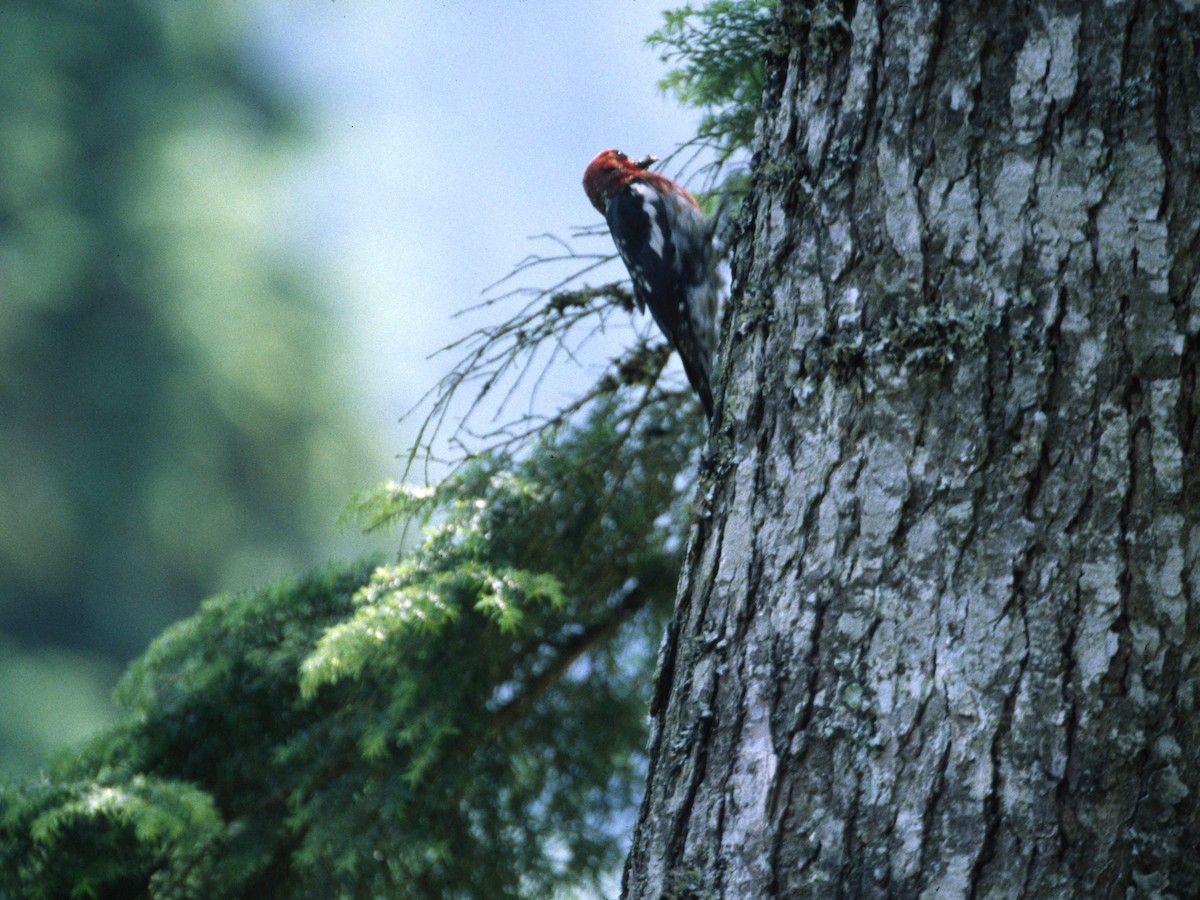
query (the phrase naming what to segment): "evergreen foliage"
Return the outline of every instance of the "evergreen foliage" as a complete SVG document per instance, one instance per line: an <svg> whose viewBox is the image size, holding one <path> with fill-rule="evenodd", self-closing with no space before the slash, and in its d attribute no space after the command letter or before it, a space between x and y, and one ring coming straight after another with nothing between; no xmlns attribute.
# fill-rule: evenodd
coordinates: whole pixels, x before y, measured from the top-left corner
<svg viewBox="0 0 1200 900"><path fill-rule="evenodd" d="M649 36L646 41L661 52L662 61L676 65L660 82L660 88L675 94L683 104L706 110L696 140L713 147L721 162L751 144L766 76L764 56L767 45L769 28L775 17L776 0L715 0L699 8L689 5L664 13L664 26Z"/></svg>
<svg viewBox="0 0 1200 900"><path fill-rule="evenodd" d="M557 886L592 882L617 863L621 847L612 819L632 804L639 782L648 679L630 674L647 672L673 595L682 536L685 470L698 439L696 417L665 400L632 427L618 429L616 402L599 405L585 423L544 436L527 459L487 454L431 492L382 487L357 502L363 520L380 527L418 513L429 520L422 548L397 563L340 565L308 577L208 601L198 614L169 628L131 668L118 690L125 718L78 754L62 756L43 780L7 786L0 795L0 896L396 897L549 896Z"/></svg>

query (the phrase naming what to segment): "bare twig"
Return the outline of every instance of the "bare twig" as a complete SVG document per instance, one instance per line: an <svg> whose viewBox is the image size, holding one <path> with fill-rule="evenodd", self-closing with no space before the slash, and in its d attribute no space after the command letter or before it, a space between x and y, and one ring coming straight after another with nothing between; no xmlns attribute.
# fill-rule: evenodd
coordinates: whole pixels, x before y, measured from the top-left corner
<svg viewBox="0 0 1200 900"><path fill-rule="evenodd" d="M589 390L550 414L535 413L536 403L553 370L568 361L580 370L597 364L596 354L585 354L583 349L616 324L626 329L635 303L627 281L588 285L587 278L615 259L604 223L573 228L566 238L547 231L532 238L550 245L548 252L534 252L519 261L510 272L487 287L482 300L457 313L456 317L508 307L511 311L503 321L476 329L432 354L459 354L449 372L423 396L404 418L424 412L402 476L407 480L419 458L424 462L423 480L428 481L436 443L443 442L460 455L451 472L478 453L495 451L516 452L544 430L561 427L598 399L641 385L652 387L665 367L668 351L660 347L661 358L648 361L644 340L609 363ZM702 135L676 148L663 162L684 172L713 147ZM701 192L712 190L728 161L719 158L700 167L691 180L702 175ZM548 270L555 273L548 286L522 286L521 279L539 277ZM516 397L528 394L529 402L524 414L513 416L508 412ZM659 162L657 156L647 155L634 161L643 170ZM602 252L580 249L594 238L605 241ZM486 402L486 427L477 427ZM638 407L644 409L651 392L645 392ZM717 219L729 205L724 198Z"/></svg>
<svg viewBox="0 0 1200 900"><path fill-rule="evenodd" d="M549 233L537 237L554 245L560 253L532 254L519 262L509 274L490 285L486 299L457 315L515 303L515 310L499 323L483 326L441 348L434 354L459 353L459 358L447 374L420 399L406 417L425 409L402 477L407 480L419 458L425 463L424 480L429 481L429 466L435 462L434 447L440 437L459 456L451 471L481 452L517 452L543 431L561 427L596 400L637 385L653 385L664 368L669 352L665 344L650 348L644 340L611 361L590 389L550 414L534 413L534 403L553 365L568 361L580 369L594 363L582 351L598 334L605 333L615 324L630 328L628 317L636 305L627 281L588 285L585 278L614 258L615 254L577 251L576 242L603 234L602 227L575 228L569 240ZM546 287L516 287L496 293L522 274L570 263L574 267ZM509 416L505 413L521 390L528 390L531 404L524 414ZM488 427L480 429L474 425L487 398L499 397L490 411ZM649 157L638 163L652 164Z"/></svg>

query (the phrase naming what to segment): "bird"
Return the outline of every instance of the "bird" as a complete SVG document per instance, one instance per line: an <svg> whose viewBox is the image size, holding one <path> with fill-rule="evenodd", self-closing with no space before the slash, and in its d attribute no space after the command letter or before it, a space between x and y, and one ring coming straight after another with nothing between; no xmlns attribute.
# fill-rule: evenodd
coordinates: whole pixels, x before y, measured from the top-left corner
<svg viewBox="0 0 1200 900"><path fill-rule="evenodd" d="M686 374L709 421L713 415L712 375L718 284L712 238L713 232L693 195L663 174L647 170L657 159L651 155L635 161L617 149L607 149L596 155L586 168L582 184L591 203L604 216L616 248L631 277L639 310L648 310L671 346L679 353Z"/></svg>

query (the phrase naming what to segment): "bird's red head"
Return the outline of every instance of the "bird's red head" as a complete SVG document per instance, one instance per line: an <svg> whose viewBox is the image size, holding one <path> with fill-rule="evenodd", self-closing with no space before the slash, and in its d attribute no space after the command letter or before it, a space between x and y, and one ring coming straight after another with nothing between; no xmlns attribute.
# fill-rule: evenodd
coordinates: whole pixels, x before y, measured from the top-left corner
<svg viewBox="0 0 1200 900"><path fill-rule="evenodd" d="M608 200L630 180L640 174L645 167L631 160L621 151L614 149L609 149L601 152L590 162L584 173L583 186L591 203L601 214L605 214Z"/></svg>

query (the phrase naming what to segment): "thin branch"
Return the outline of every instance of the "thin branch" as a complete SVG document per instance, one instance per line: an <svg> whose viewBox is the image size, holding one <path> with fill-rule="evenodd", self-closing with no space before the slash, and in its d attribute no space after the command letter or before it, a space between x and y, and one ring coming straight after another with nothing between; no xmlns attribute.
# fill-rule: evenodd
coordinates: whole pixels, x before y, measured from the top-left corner
<svg viewBox="0 0 1200 900"><path fill-rule="evenodd" d="M626 381L619 374L628 365L639 349L610 362L610 370L586 393L549 416L533 414L534 399L545 381L550 366L568 359L580 369L586 365L579 352L597 333L607 332L612 314L619 309L632 313L634 302L628 283L615 282L594 286L584 283L585 277L615 258L615 254L580 253L573 248L572 239L599 236L601 229L591 226L575 229L571 241L549 233L536 237L550 242L564 252L526 257L507 275L488 288L493 291L536 268L572 262L578 264L545 288L519 287L486 298L463 313L492 308L516 298L524 300L508 318L459 337L432 355L459 352L459 361L422 397L406 417L425 407L414 447L408 456L402 478L408 479L417 460L424 455L426 480L435 442L449 428L445 439L467 460L476 454L465 452L465 438L484 441L483 451L515 451L544 429L559 427L592 402L619 389ZM503 382L503 392L489 419L503 424L481 432L470 425L486 401ZM505 411L524 388L530 390L528 413L505 422ZM450 424L451 411L465 392L474 392L455 425Z"/></svg>
<svg viewBox="0 0 1200 900"><path fill-rule="evenodd" d="M615 634L624 623L644 606L648 599L647 593L635 583L610 607L607 615L579 631L558 639L542 642L537 649L548 648L557 652L549 664L526 685L523 691L496 710L488 730L493 734L505 731L524 715L551 687L559 681L579 658Z"/></svg>
<svg viewBox="0 0 1200 900"><path fill-rule="evenodd" d="M540 415L533 412L551 367L568 360L578 368L587 368L583 349L597 333L606 332L617 309L632 313L635 301L626 281L591 286L585 279L617 258L617 253L580 250L579 243L601 238L607 242L607 227L602 223L573 227L566 238L548 231L530 238L550 244L550 251L531 253L516 264L511 271L485 288L483 300L455 313L455 318L512 304L515 309L501 322L479 328L439 348L431 357L457 352L458 360L404 417L408 418L424 408L415 443L408 456L402 478L407 480L419 456L424 458L427 482L435 443L441 438L461 454L459 465L479 453L493 451L516 452L543 430L560 427L595 401L632 385L623 372L642 347L609 362L608 371L585 393L552 414ZM687 156L679 172L686 171L711 146L700 136L676 148L665 160L666 165ZM567 266L566 271L543 286L521 286L516 280ZM506 419L508 408L526 390L529 396L525 414ZM480 430L472 424L490 398L499 398L490 407L489 426ZM725 161L720 161L701 168L702 173L711 168L710 187ZM659 161L648 155L636 163L644 169ZM466 451L467 439L484 442L475 452ZM639 406L645 409L648 391Z"/></svg>

